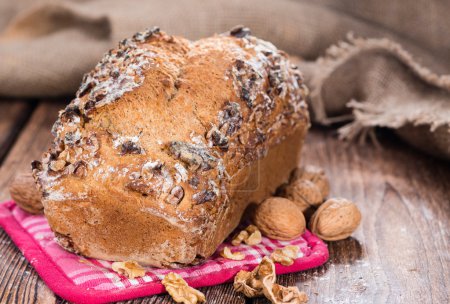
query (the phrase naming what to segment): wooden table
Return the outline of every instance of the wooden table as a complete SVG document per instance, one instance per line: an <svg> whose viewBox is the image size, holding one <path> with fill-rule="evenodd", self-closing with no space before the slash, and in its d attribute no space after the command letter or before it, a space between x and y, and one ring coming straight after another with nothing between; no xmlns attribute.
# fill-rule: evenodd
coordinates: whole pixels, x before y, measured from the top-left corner
<svg viewBox="0 0 450 304"><path fill-rule="evenodd" d="M331 196L341 196L356 201L363 214L362 224L353 237L342 241L329 243L330 259L324 266L309 271L281 276L278 281L285 285L296 285L310 296L310 303L450 303L450 164L430 157L414 150L386 132L381 133L382 150L369 144L362 146L344 144L336 139L332 129L313 129L308 136L304 152L303 162L321 166L325 169L331 181ZM54 101L27 101L2 99L0 103L0 201L9 199L8 184L17 173L29 168L30 161L39 158L41 153L48 148L51 127L59 110L64 106L64 102ZM64 303L65 301L53 294L38 276L6 234L0 229L0 303ZM266 303L265 299L249 300L234 292L230 283L218 286L200 289L205 293L209 303ZM163 295L127 302L132 303L170 303L170 297Z"/></svg>

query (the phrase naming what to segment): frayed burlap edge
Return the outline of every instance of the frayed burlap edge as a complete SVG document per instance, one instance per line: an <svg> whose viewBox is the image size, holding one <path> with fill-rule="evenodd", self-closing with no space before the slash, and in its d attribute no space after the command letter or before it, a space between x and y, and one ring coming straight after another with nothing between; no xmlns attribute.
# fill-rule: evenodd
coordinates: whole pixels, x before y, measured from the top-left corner
<svg viewBox="0 0 450 304"><path fill-rule="evenodd" d="M398 44L388 39L370 39L356 38L349 34L346 41L342 41L328 48L325 54L308 67L309 74L307 78L311 89L311 106L315 122L325 125L329 125L336 122L352 120L337 131L341 139L363 141L368 137L376 142L373 130L377 127L386 127L399 130L398 134L413 145L432 154L450 159L450 75L438 75L426 67L422 66L413 56ZM423 99L422 110L415 113L400 113L392 111L392 107L382 107L373 102L351 99L341 103L352 110L352 115L346 114L346 109L342 109L342 115L329 115L326 110L331 100L324 100L323 91L323 86L331 77L335 77L335 71L356 56L361 56L370 51L378 51L394 58L404 65L404 69L411 73L430 88L430 96L421 96L417 99ZM440 96L436 106L426 104L428 98L435 99L435 95ZM427 136L427 147L421 147L423 139L416 138L419 133L423 136ZM442 115L443 111L449 115ZM422 130L428 130L425 134ZM420 133L415 128L420 129Z"/></svg>

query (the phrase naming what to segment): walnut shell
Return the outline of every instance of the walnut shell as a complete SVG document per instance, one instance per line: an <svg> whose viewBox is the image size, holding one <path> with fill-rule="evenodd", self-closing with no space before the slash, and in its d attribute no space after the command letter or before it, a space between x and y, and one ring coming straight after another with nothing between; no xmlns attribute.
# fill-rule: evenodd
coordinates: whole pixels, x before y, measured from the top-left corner
<svg viewBox="0 0 450 304"><path fill-rule="evenodd" d="M291 174L290 181L291 183L299 179L308 180L314 183L319 189L322 194L323 199L327 198L329 194L330 190L329 180L325 174L325 171L321 168L310 165L294 169Z"/></svg>
<svg viewBox="0 0 450 304"><path fill-rule="evenodd" d="M250 272L243 270L239 271L235 276L233 285L234 289L238 292L242 292L245 296L250 298L257 297L263 295L263 290L264 286L263 283L270 285L274 284L276 280L276 275L274 262L270 258L266 256L261 260L260 264L256 267Z"/></svg>
<svg viewBox="0 0 450 304"><path fill-rule="evenodd" d="M286 189L286 197L291 200L295 202L300 208L303 212L311 206L318 207L323 201L323 196L320 190L317 185L312 182L308 180L299 179L292 182Z"/></svg>
<svg viewBox="0 0 450 304"><path fill-rule="evenodd" d="M253 219L254 223L264 235L270 238L280 240L291 240L303 234L305 230L305 218L302 212L295 203L285 198L277 197L272 197L267 199L259 205L255 212Z"/></svg>
<svg viewBox="0 0 450 304"><path fill-rule="evenodd" d="M310 220L310 226L311 232L315 234L323 240L332 241L341 240L350 236L356 229L359 225L361 220L361 213L355 204L348 200L340 198L334 198L328 200L319 207Z"/></svg>
<svg viewBox="0 0 450 304"><path fill-rule="evenodd" d="M9 186L10 195L17 205L26 211L33 214L43 214L43 206L41 200L41 193L37 189L34 178L33 178L31 173L21 173L16 176Z"/></svg>

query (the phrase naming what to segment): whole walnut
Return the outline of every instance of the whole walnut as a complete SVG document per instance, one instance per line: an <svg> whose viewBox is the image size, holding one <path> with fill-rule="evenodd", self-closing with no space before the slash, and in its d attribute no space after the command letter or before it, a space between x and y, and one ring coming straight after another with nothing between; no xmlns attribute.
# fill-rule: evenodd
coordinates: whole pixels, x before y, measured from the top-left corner
<svg viewBox="0 0 450 304"><path fill-rule="evenodd" d="M31 173L21 173L16 176L9 186L10 194L12 198L17 204L20 207L24 210L32 214L43 214L43 206L41 200L41 194L38 190L33 177L32 177Z"/></svg>
<svg viewBox="0 0 450 304"><path fill-rule="evenodd" d="M319 207L310 220L310 230L319 237L324 240L331 241L341 240L350 236L356 229L359 225L361 220L361 213L355 204L348 200L340 198L334 198L328 200Z"/></svg>
<svg viewBox="0 0 450 304"><path fill-rule="evenodd" d="M272 197L267 199L256 208L253 218L254 223L264 235L270 238L280 240L290 240L295 238L304 233L306 227L305 218L302 212L295 203L286 198L276 197Z"/></svg>
<svg viewBox="0 0 450 304"><path fill-rule="evenodd" d="M308 180L300 179L293 181L290 185L286 187L285 192L285 196L289 199L295 202L300 208L302 212L303 212L311 206L316 207L320 205L323 201L323 196L320 190L317 185L312 182Z"/></svg>
<svg viewBox="0 0 450 304"><path fill-rule="evenodd" d="M309 165L305 165L307 166L297 168L292 171L290 179L291 183L295 181L300 179L304 180L308 180L314 183L319 189L322 195L323 199L327 198L329 194L330 190L329 180L325 174L325 171L321 168L315 166Z"/></svg>

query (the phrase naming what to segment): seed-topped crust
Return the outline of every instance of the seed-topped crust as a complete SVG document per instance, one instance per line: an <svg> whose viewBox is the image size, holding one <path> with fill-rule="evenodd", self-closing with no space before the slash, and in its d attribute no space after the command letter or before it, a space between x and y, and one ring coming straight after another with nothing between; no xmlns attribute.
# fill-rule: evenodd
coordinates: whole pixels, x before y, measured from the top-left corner
<svg viewBox="0 0 450 304"><path fill-rule="evenodd" d="M248 202L236 204L236 200L252 197L253 193L242 195L236 194L249 184L246 175L253 174L253 166L288 137L301 134L294 144L297 149L309 124L305 100L306 90L299 70L289 62L287 55L267 42L256 38L245 28L235 28L230 32L197 41L192 41L168 35L153 27L120 42L117 48L109 51L92 71L85 75L74 100L61 112L52 130L55 137L52 147L34 167L34 175L41 188L46 214L53 230L71 239L81 254L108 259L129 260L160 266L192 263L211 254L217 244L234 228ZM131 238L136 231L127 231L130 221L144 225L138 229L156 229L160 232L131 241L128 250L126 245L110 241L116 233ZM254 192L261 195L277 185L272 185ZM202 244L201 238L210 238L211 245ZM233 218L226 224L220 224L227 216ZM273 176L279 180L284 173Z"/></svg>

